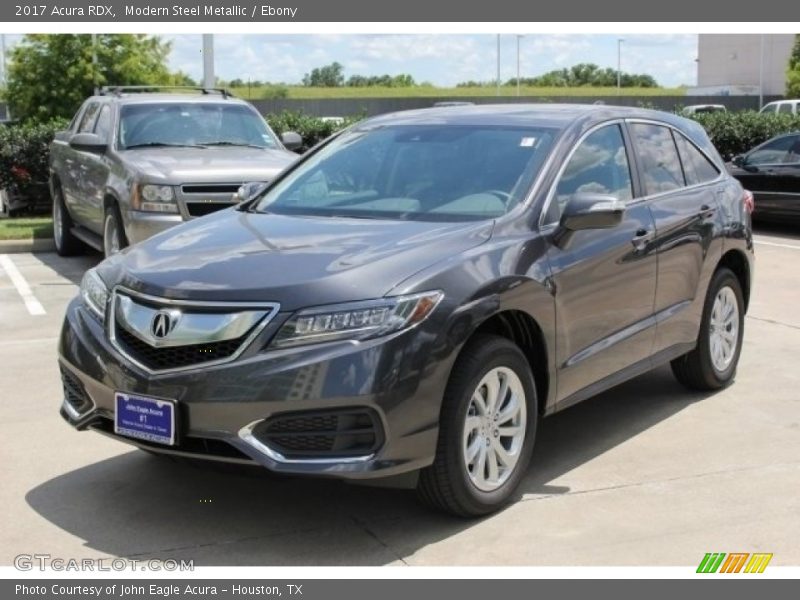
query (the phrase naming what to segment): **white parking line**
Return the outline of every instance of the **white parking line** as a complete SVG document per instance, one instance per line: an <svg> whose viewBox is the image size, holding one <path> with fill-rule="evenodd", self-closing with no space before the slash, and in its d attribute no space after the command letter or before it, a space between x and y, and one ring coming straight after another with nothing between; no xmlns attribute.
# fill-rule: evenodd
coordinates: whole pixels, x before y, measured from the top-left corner
<svg viewBox="0 0 800 600"><path fill-rule="evenodd" d="M0 266L8 275L25 304L29 313L34 316L47 314L41 303L37 300L27 282L9 256L5 254L0 254Z"/></svg>
<svg viewBox="0 0 800 600"><path fill-rule="evenodd" d="M796 245L780 243L764 241L756 239L754 239L754 243L768 246L785 248L790 249L796 250L800 250L800 245Z"/></svg>

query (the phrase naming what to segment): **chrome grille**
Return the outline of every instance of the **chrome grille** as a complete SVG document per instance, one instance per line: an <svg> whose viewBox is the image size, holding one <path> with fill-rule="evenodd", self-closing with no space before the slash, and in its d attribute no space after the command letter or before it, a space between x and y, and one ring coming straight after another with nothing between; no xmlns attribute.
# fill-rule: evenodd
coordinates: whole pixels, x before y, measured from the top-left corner
<svg viewBox="0 0 800 600"><path fill-rule="evenodd" d="M255 304L237 303L207 303L159 298L117 288L112 295L112 307L110 311L110 339L117 350L143 369L153 372L172 371L223 363L236 359L250 344L277 313L279 305L272 303Z"/></svg>
<svg viewBox="0 0 800 600"><path fill-rule="evenodd" d="M179 202L184 219L199 217L233 206L237 204L234 195L243 182L213 182L211 183L185 183L179 187Z"/></svg>

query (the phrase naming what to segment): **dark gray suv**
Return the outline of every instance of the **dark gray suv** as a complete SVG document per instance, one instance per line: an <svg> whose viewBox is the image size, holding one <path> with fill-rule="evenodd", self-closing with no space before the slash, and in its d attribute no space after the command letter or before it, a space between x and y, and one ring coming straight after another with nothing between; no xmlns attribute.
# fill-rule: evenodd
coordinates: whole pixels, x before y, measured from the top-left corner
<svg viewBox="0 0 800 600"><path fill-rule="evenodd" d="M691 389L715 390L734 380L752 277L751 195L730 175L702 129L690 120L659 112L601 106L518 105L454 107L400 113L369 119L327 141L241 205L173 228L109 259L85 275L79 296L69 306L59 344L65 398L60 413L76 428L94 430L154 452L261 465L273 471L416 486L424 501L458 515L483 515L507 503L527 469L540 419L669 361L677 378Z"/></svg>

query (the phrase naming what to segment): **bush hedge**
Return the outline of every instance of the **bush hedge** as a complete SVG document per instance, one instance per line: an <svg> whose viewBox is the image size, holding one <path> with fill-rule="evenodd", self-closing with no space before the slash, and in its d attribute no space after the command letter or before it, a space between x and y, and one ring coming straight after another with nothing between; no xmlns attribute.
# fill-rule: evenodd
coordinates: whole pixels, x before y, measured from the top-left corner
<svg viewBox="0 0 800 600"><path fill-rule="evenodd" d="M735 155L744 153L758 145L777 135L800 130L800 115L778 114L762 114L752 111L742 112L723 112L703 113L692 115L693 119L699 122L706 130L714 145L725 160L729 160Z"/></svg>
<svg viewBox="0 0 800 600"><path fill-rule="evenodd" d="M308 115L298 111L287 110L276 114L268 114L266 118L271 128L279 135L287 131L297 132L303 138L304 148L310 148L334 133L364 118L364 116L356 116L346 117L341 120L328 120Z"/></svg>
<svg viewBox="0 0 800 600"><path fill-rule="evenodd" d="M0 128L0 188L23 192L27 186L48 181L48 169L49 147L56 132L66 127L68 122L62 119L58 119L45 123L30 123L10 125Z"/></svg>
<svg viewBox="0 0 800 600"><path fill-rule="evenodd" d="M56 131L65 128L67 124L66 120L58 119L45 123L28 123L0 127L0 187L21 195L40 193L43 183L48 180L49 145ZM800 115L775 114L766 115L748 111L745 112L703 113L691 116L706 129L712 141L724 159L728 160L779 134L800 130ZM275 132L295 131L302 136L305 148L310 148L334 133L362 119L364 115L347 117L342 120L329 120L311 116L298 111L284 111L277 114L268 114L267 120Z"/></svg>

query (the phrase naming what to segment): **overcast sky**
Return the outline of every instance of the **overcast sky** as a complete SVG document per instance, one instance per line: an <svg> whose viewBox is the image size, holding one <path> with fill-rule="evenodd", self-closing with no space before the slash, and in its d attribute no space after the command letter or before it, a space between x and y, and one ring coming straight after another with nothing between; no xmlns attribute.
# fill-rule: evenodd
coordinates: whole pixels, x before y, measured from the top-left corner
<svg viewBox="0 0 800 600"><path fill-rule="evenodd" d="M221 79L247 78L277 82L296 83L313 68L337 61L344 66L346 76L410 73L417 82L428 81L436 85L451 86L465 80L490 81L496 77L496 36L488 34L460 35L242 35L215 35L216 73ZM697 35L551 35L531 34L520 39L521 72L523 76L531 76L582 62L590 62L617 69L617 39L622 36L622 69L629 72L650 73L663 86L694 85L696 80ZM172 41L171 68L183 70L198 80L202 75L201 35L163 36ZM505 80L516 76L516 35L504 35L501 39L501 78ZM8 43L13 44L21 36L8 36Z"/></svg>

